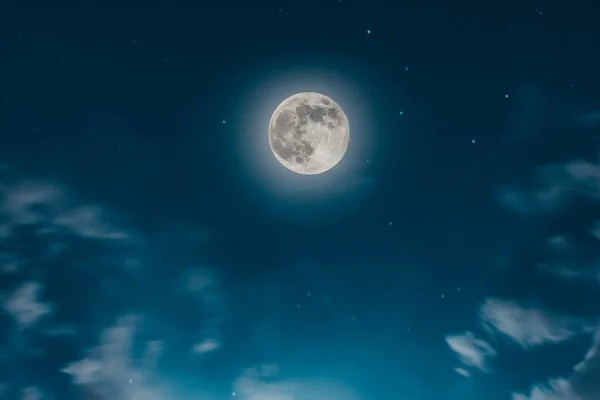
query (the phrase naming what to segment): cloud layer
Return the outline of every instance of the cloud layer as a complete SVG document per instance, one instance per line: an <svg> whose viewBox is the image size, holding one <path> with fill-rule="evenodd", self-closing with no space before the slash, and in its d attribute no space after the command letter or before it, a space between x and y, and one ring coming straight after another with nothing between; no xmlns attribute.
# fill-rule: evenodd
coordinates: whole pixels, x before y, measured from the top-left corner
<svg viewBox="0 0 600 400"><path fill-rule="evenodd" d="M480 306L480 319L484 325L509 338L526 348L542 345L548 343L559 343L579 334L590 331L589 323L583 319L566 316L562 316L543 310L538 307L526 307L514 301L489 298Z"/></svg>
<svg viewBox="0 0 600 400"><path fill-rule="evenodd" d="M479 315L482 323L492 332L507 337L527 350L543 345L563 342L577 336L594 338L587 354L579 364L573 367L572 373L565 377L551 377L544 383L535 383L528 393L514 393L513 400L596 400L600 398L600 331L598 323L600 316L595 314L586 319L579 316L563 315L544 309L538 305L527 305L511 300L488 299L481 305ZM513 188L503 188L500 192L500 200L511 211L523 214L544 214L549 215L565 210L578 198L585 199L595 204L600 200L600 164L583 160L574 160L542 167L537 171L533 189ZM539 265L539 271L550 274L560 279L578 278L583 282L597 283L600 277L600 262L596 261L591 262L581 256L583 249L590 249L589 245L564 235L548 237L546 244L550 260ZM590 236L598 240L597 223L591 223ZM585 250L586 256L597 253ZM597 241L591 248L597 247ZM596 259L600 260L599 254Z"/></svg>

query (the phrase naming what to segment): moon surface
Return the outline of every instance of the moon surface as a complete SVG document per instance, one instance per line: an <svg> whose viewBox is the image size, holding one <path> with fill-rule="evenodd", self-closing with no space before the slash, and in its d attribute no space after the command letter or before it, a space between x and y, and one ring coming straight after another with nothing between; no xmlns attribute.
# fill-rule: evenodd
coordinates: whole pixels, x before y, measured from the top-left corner
<svg viewBox="0 0 600 400"><path fill-rule="evenodd" d="M296 94L284 100L275 110L270 121L268 133L270 147L278 161L287 168L296 173L310 175L318 174L328 171L341 161L348 148L350 129L348 119L341 107L330 98L322 94L311 92L305 92Z"/></svg>

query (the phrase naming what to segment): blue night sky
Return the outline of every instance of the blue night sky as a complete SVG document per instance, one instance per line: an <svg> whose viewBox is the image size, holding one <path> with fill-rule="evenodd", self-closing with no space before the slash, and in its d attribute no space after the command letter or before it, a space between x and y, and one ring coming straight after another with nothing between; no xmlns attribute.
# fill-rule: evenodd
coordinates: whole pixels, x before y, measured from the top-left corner
<svg viewBox="0 0 600 400"><path fill-rule="evenodd" d="M521 1L467 3L361 0L230 2L2 2L0 15L0 400L600 400L600 367L600 48L597 6L585 2ZM350 147L339 164L321 175L300 175L285 168L270 150L268 133L270 117L281 101L298 92L319 92L337 101L350 121Z"/></svg>

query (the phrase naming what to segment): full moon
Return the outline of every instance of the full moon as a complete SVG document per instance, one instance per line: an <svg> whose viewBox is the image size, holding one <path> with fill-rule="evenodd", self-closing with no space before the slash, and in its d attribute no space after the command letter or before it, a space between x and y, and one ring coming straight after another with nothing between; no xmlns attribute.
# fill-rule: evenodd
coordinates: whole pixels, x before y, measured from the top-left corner
<svg viewBox="0 0 600 400"><path fill-rule="evenodd" d="M328 171L341 161L348 148L350 129L348 119L340 106L330 98L322 94L310 92L296 94L284 100L275 110L270 121L268 132L271 150L281 164L292 171L301 174L311 175L318 174Z"/></svg>

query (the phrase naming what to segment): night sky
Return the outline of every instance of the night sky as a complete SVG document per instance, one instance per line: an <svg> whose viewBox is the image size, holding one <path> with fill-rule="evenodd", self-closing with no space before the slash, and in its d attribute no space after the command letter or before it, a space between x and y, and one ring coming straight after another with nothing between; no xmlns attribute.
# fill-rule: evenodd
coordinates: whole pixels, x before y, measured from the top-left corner
<svg viewBox="0 0 600 400"><path fill-rule="evenodd" d="M2 2L0 6L0 399L43 400L600 400L600 45L599 6L592 2L520 1L466 3L445 1L269 0L209 2ZM270 152L267 131L272 112L284 99L298 92L320 92L334 99L347 114L351 129L349 150L338 166L320 175L298 175L284 168Z"/></svg>

